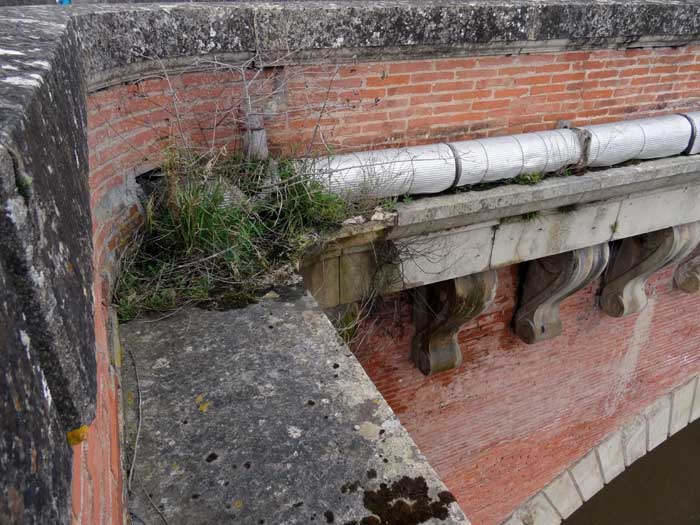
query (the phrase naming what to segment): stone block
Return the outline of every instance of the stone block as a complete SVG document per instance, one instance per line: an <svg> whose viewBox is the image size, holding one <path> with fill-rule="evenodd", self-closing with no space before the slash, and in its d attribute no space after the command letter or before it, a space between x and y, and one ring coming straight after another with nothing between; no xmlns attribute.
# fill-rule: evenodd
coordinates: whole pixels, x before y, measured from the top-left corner
<svg viewBox="0 0 700 525"><path fill-rule="evenodd" d="M646 419L642 416L637 416L628 423L622 430L622 442L625 464L625 466L629 466L647 453L647 424Z"/></svg>
<svg viewBox="0 0 700 525"><path fill-rule="evenodd" d="M673 391L672 396L672 409L670 418L669 435L673 435L688 425L690 419L696 387L697 377Z"/></svg>
<svg viewBox="0 0 700 525"><path fill-rule="evenodd" d="M575 512L583 503L582 499L575 485L573 479L567 470L545 487L544 492L548 499L558 512L561 517L565 519Z"/></svg>
<svg viewBox="0 0 700 525"><path fill-rule="evenodd" d="M242 309L216 312L189 307L170 317L148 324L132 322L120 327L127 360L136 355L141 392L149 407L143 414L136 469L141 490L134 491L129 508L150 524L163 520L145 494L149 492L169 523L297 523L301 524L363 522L380 513L383 524L394 519L369 501L380 501L383 509L392 509L394 500L403 500L429 514L429 521L446 525L469 524L453 498L347 346L340 343L333 325L303 289L283 289L278 299L268 299ZM136 406L125 398L124 409L126 449L132 447L138 416ZM135 392L136 381L131 361L122 368L124 392ZM395 523L408 522L403 513Z"/></svg>
<svg viewBox="0 0 700 525"><path fill-rule="evenodd" d="M671 422L669 426L669 436L671 436L680 430L684 429L688 424L693 406L693 397L695 394L695 388L696 378L694 378L685 384L678 387L671 394Z"/></svg>
<svg viewBox="0 0 700 525"><path fill-rule="evenodd" d="M605 483L609 483L618 475L623 472L625 468L623 452L621 431L618 431L600 444L596 449L602 470L602 472Z"/></svg>
<svg viewBox="0 0 700 525"><path fill-rule="evenodd" d="M340 303L339 259L336 257L328 257L309 262L309 264L300 266L305 286L319 303L322 306L334 306Z"/></svg>
<svg viewBox="0 0 700 525"><path fill-rule="evenodd" d="M668 436L671 408L671 400L670 396L664 396L645 410L645 416L648 426L647 450L651 451L666 440Z"/></svg>
<svg viewBox="0 0 700 525"><path fill-rule="evenodd" d="M535 259L551 255L596 245L608 241L619 210L619 202L613 201L586 205L564 212L557 210L542 212L533 217L524 216L515 220L502 221L495 234L492 260L492 266L497 267Z"/></svg>
<svg viewBox="0 0 700 525"><path fill-rule="evenodd" d="M401 261L403 282L409 287L427 284L427 280L437 282L484 271L489 268L494 233L493 228L497 223L493 222L459 228L438 233L399 239L394 241Z"/></svg>
<svg viewBox="0 0 700 525"><path fill-rule="evenodd" d="M579 489L584 500L588 500L604 487L604 482L596 454L595 449L586 455L576 464L569 469L572 477Z"/></svg>
<svg viewBox="0 0 700 525"><path fill-rule="evenodd" d="M699 378L696 385L696 390L694 394L693 406L691 411L690 422L691 423L695 421L700 418L700 393L697 391L700 390L700 378Z"/></svg>
<svg viewBox="0 0 700 525"><path fill-rule="evenodd" d="M4 263L4 254L0 252L0 343L3 352L0 361L0 494L0 524L70 524L71 450L67 443L45 376L40 367L29 327L22 310L22 297L10 282Z"/></svg>
<svg viewBox="0 0 700 525"><path fill-rule="evenodd" d="M354 253L341 256L338 263L339 291L339 298L340 304L345 304L356 301L368 296L375 287L374 279L377 272L377 267L374 253L370 251L359 251Z"/></svg>
<svg viewBox="0 0 700 525"><path fill-rule="evenodd" d="M514 525L518 525L521 523L525 525L559 525L561 522L561 518L555 509L542 492L541 492L524 504L518 509L511 519Z"/></svg>
<svg viewBox="0 0 700 525"><path fill-rule="evenodd" d="M696 205L700 200L700 186L684 186L679 188L659 190L641 195L634 195L622 201L613 240L621 239L681 224L694 222L700 220L700 207Z"/></svg>

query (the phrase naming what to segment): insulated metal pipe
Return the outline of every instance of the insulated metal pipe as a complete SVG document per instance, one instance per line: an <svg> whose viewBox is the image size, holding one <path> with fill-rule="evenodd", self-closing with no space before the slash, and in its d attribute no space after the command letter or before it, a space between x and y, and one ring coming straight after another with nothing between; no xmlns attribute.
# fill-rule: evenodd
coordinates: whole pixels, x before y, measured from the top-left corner
<svg viewBox="0 0 700 525"><path fill-rule="evenodd" d="M363 152L319 158L311 161L312 171L330 191L342 195L350 200L357 200L365 196L381 198L406 194L423 194L438 193L454 187L514 178L520 175L555 172L574 165L595 167L610 166L634 159L651 159L683 154L690 155L700 153L700 111L683 114L670 115L583 127L579 130L562 129L457 142ZM590 135L590 141L582 141L580 137Z"/></svg>
<svg viewBox="0 0 700 525"><path fill-rule="evenodd" d="M425 194L442 192L450 188L454 183L456 176L456 162L452 148L446 144L431 145L363 152L327 157L313 161L313 169L330 191L357 200L364 196L381 198L406 194Z"/></svg>
<svg viewBox="0 0 700 525"><path fill-rule="evenodd" d="M580 144L575 132L567 129L514 135L459 142L452 145L461 163L461 175L457 186L511 178L526 174L554 172L568 165L576 164L581 156Z"/></svg>
<svg viewBox="0 0 700 525"><path fill-rule="evenodd" d="M633 159L649 159L658 158L680 154L688 147L692 131L692 127L688 119L681 115L668 115L657 117L584 127L591 133L591 141L588 162L588 166L595 167L610 166Z"/></svg>

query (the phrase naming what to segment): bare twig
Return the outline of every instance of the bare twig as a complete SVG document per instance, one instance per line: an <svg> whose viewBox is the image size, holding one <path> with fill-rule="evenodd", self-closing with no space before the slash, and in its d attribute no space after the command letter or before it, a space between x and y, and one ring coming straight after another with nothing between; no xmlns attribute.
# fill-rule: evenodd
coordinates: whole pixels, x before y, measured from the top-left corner
<svg viewBox="0 0 700 525"><path fill-rule="evenodd" d="M131 493L131 485L133 478L136 460L142 422L142 395L141 391L138 371L137 364L130 346L127 345L127 351L131 359L135 374L135 378L138 398L138 408L137 429L134 444L132 458L127 480L127 490Z"/></svg>
<svg viewBox="0 0 700 525"><path fill-rule="evenodd" d="M158 507L157 507L148 493L143 487L142 490L145 495L152 506L166 525L170 525L168 521Z"/></svg>

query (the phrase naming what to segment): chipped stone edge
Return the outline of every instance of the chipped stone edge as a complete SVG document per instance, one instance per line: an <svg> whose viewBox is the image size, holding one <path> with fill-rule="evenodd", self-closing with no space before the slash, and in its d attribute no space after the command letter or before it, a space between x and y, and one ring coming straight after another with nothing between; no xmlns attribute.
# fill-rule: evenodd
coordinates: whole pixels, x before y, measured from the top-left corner
<svg viewBox="0 0 700 525"><path fill-rule="evenodd" d="M520 506L503 521L501 525L558 525L633 463L644 456L679 431L700 417L700 375L696 374L692 378L660 397L636 415L626 420L622 426L607 437Z"/></svg>

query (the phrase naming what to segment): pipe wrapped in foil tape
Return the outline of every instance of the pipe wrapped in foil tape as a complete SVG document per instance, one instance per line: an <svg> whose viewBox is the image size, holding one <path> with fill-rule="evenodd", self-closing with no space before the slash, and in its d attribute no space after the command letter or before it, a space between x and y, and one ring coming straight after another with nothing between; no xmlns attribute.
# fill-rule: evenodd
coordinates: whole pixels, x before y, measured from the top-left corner
<svg viewBox="0 0 700 525"><path fill-rule="evenodd" d="M591 139L588 166L595 167L601 167L610 166L634 159L651 159L677 155L681 153L687 148L692 129L687 119L680 115L668 115L628 121L588 126L583 128L591 132Z"/></svg>
<svg viewBox="0 0 700 525"><path fill-rule="evenodd" d="M452 144L461 162L461 175L458 186L512 178L524 174L545 173L557 171L569 165L576 164L581 156L580 144L576 133L567 129L539 132L458 142Z"/></svg>
<svg viewBox="0 0 700 525"><path fill-rule="evenodd" d="M449 189L454 183L456 171L456 162L451 148L445 144L428 145L354 153L316 159L312 168L319 180L332 192L352 198L368 197L381 198L405 194L438 193Z"/></svg>
<svg viewBox="0 0 700 525"><path fill-rule="evenodd" d="M380 198L405 194L439 193L453 187L513 178L520 175L555 172L569 166L607 167L634 159L652 159L676 155L700 153L700 112L691 112L684 115L670 115L570 129L563 129L458 142L354 153L309 160L312 170L330 191L354 200L367 196Z"/></svg>

